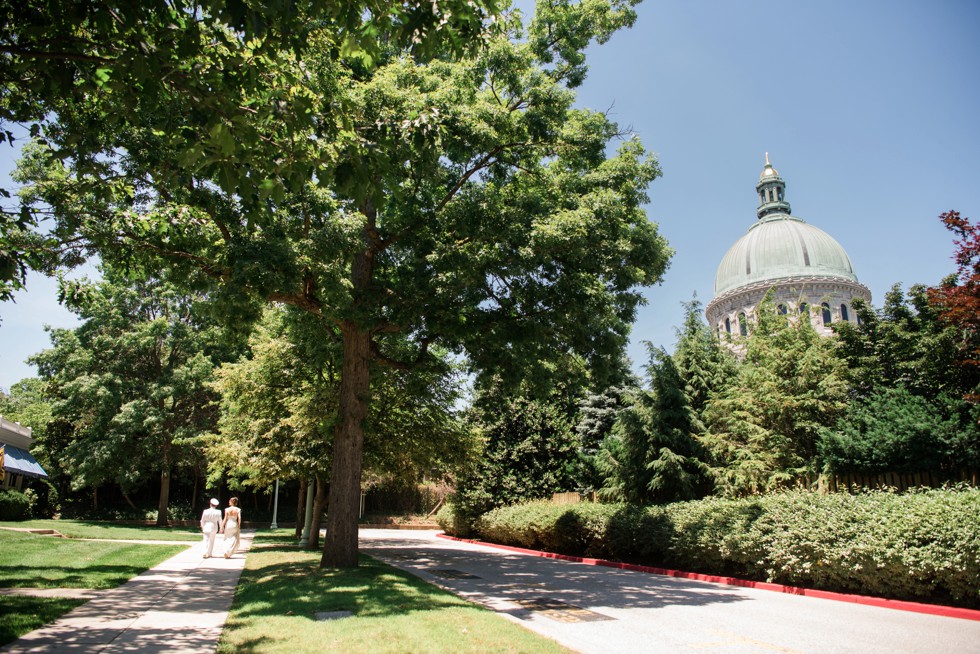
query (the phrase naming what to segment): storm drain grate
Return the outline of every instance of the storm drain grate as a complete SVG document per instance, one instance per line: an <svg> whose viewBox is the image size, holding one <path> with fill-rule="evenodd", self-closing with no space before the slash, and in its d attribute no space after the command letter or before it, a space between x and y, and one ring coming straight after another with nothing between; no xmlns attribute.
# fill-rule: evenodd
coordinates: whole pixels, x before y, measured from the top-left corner
<svg viewBox="0 0 980 654"><path fill-rule="evenodd" d="M453 569L433 569L429 571L436 576L447 579L481 579L478 576L468 573Z"/></svg>
<svg viewBox="0 0 980 654"><path fill-rule="evenodd" d="M568 623L590 622L616 620L614 618L604 615L554 599L546 598L535 598L531 599L517 599L511 600L524 608L559 622Z"/></svg>

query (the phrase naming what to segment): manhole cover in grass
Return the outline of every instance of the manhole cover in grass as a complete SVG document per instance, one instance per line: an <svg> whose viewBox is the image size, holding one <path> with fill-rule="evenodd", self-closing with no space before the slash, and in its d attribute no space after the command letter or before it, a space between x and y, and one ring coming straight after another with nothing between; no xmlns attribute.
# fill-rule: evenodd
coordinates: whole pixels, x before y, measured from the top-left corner
<svg viewBox="0 0 980 654"><path fill-rule="evenodd" d="M511 600L526 609L557 621L565 623L572 623L616 620L614 618L607 616L557 600L546 598L536 598L532 599L517 599Z"/></svg>
<svg viewBox="0 0 980 654"><path fill-rule="evenodd" d="M433 569L429 572L439 577L449 579L481 579L478 576L453 569Z"/></svg>
<svg viewBox="0 0 980 654"><path fill-rule="evenodd" d="M341 610L337 611L319 612L315 613L315 619L318 621L334 620L353 616L352 611Z"/></svg>

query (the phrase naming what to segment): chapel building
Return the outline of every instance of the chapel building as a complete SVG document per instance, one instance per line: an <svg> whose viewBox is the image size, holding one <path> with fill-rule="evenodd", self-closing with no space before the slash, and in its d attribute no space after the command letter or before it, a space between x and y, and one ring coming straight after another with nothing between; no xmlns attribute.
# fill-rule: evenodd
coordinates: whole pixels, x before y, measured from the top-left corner
<svg viewBox="0 0 980 654"><path fill-rule="evenodd" d="M765 165L756 188L760 202L757 212L758 220L726 253L717 269L713 298L706 307L707 322L721 337L748 336L756 307L772 288L774 304L780 313L808 317L818 333L829 335L834 321L857 321L852 305L856 297L870 304L871 294L868 288L859 282L846 251L830 235L790 213L790 205L786 199L786 184L771 164L767 152Z"/></svg>

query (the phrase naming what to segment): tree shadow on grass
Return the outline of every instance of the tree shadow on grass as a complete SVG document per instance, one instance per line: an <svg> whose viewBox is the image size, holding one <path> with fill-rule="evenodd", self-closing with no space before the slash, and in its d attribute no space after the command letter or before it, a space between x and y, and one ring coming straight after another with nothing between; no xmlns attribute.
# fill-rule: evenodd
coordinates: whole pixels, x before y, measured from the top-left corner
<svg viewBox="0 0 980 654"><path fill-rule="evenodd" d="M304 552L306 560L279 562L248 569L242 575L236 595L234 613L242 618L291 615L304 616L314 619L319 612L348 611L358 617L384 617L464 606L465 602L451 594L412 575L366 556L361 556L359 568L353 569L318 568L319 553ZM294 548L271 548L289 552L297 554Z"/></svg>
<svg viewBox="0 0 980 654"><path fill-rule="evenodd" d="M64 598L47 598L23 596L0 596L0 646L10 642L22 635L52 621L85 602L85 600Z"/></svg>

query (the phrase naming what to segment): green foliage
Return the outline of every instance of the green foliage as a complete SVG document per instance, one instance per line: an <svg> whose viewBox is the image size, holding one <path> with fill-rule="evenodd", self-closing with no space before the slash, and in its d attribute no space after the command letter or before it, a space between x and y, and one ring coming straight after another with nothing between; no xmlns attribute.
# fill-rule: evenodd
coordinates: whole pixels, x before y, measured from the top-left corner
<svg viewBox="0 0 980 654"><path fill-rule="evenodd" d="M159 279L131 283L115 271L105 270L106 279L100 283L66 282L62 288L65 304L83 319L82 325L72 330L50 330L53 347L32 357L48 387L54 423L44 442L49 458L60 467L54 471L69 478L74 490L115 482L126 492L139 487L158 476L162 481L159 510L161 523L167 522L169 475L177 466L189 470L201 465L202 453L195 441L200 434L213 428L216 417L215 396L208 386L216 362L236 352L224 335L199 309L204 296L185 296L171 284Z"/></svg>
<svg viewBox="0 0 980 654"><path fill-rule="evenodd" d="M603 485L604 477L600 464L603 456L601 448L602 444L611 434L619 414L626 405L626 398L632 387L636 386L636 381L630 380L632 386L610 386L601 392L588 394L579 404L575 432L579 442L574 475L577 487L584 492L595 492Z"/></svg>
<svg viewBox="0 0 980 654"><path fill-rule="evenodd" d="M345 61L359 70L370 70L394 46L419 59L469 52L480 45L500 11L495 0L389 3L302 0L295 2L227 2L223 0L68 3L50 0L4 6L0 23L0 128L0 142L13 140L10 124L28 124L31 137L42 137L54 146L51 156L74 160L86 174L103 171L100 155L113 150L105 143L139 123L142 146L168 154L158 159L155 174L180 187L191 175L214 178L228 194L259 202L299 188L311 179L320 148L302 133L329 138L352 111L345 96L334 94L327 100L335 105L335 115L320 121L315 109L321 103L307 83L310 71L301 64L313 48L329 53L333 62ZM26 267L50 266L62 249L77 257L79 249L55 238L31 238L29 232L39 224L32 211L0 211L0 299L22 285Z"/></svg>
<svg viewBox="0 0 980 654"><path fill-rule="evenodd" d="M732 353L722 345L718 337L704 321L702 305L695 296L690 302L683 303L684 317L682 327L677 330L677 341L673 356L674 363L684 384L684 391L696 422L694 426L698 434L703 433L703 416L708 402L736 373L738 362Z"/></svg>
<svg viewBox="0 0 980 654"><path fill-rule="evenodd" d="M13 490L4 490L0 492L0 520L15 521L25 520L31 518L31 502L29 497L25 494L21 492Z"/></svg>
<svg viewBox="0 0 980 654"><path fill-rule="evenodd" d="M821 495L806 491L781 492L759 497L736 499L708 498L704 500L641 508L618 505L558 505L542 502L497 509L483 516L476 525L480 536L490 541L569 554L608 557L711 574L722 574L835 591L856 592L900 599L948 602L963 606L980 607L980 523L975 519L980 509L980 490L962 487L897 494L889 492ZM573 525L579 537L567 529Z"/></svg>
<svg viewBox="0 0 980 654"><path fill-rule="evenodd" d="M960 326L942 320L925 287L913 285L906 296L897 284L888 293L880 310L855 302L859 323L841 323L835 326L838 336L838 355L846 364L846 375L854 397L847 411L836 424L823 431L820 446L822 462L832 471L867 473L948 471L977 466L980 461L980 431L977 406L964 399L980 389L980 369L959 364L965 347L969 347L970 335Z"/></svg>
<svg viewBox="0 0 980 654"><path fill-rule="evenodd" d="M337 419L341 356L339 335L317 340L318 328L307 314L288 308L269 309L249 340L249 353L236 362L223 364L216 374L215 389L221 393L221 415L217 432L207 439L211 482L229 476L233 485L268 486L275 480L328 474L330 467L330 448ZM414 484L426 476L444 474L462 463L476 445L454 410L460 394L459 370L440 359L437 365L409 370L380 369L372 379L372 402L365 428L365 474L372 483L385 479Z"/></svg>
<svg viewBox="0 0 980 654"><path fill-rule="evenodd" d="M969 337L961 328L941 320L937 309L930 303L927 289L920 285L912 286L906 295L897 283L886 295L883 305L879 310L856 301L857 324L842 322L835 326L840 346L837 354L847 362L847 379L859 396L867 396L882 388L904 387L914 395L932 399L942 394L962 396L974 391L980 384L980 368L959 365L958 360Z"/></svg>
<svg viewBox="0 0 980 654"><path fill-rule="evenodd" d="M601 493L604 497L636 504L673 501L697 497L707 491L707 466L702 462L703 454L694 434L697 422L688 402L680 376L672 358L663 349L656 349L648 344L650 360L647 366L650 390L639 390L627 398L627 405L617 416L615 427L603 443L598 465L606 477Z"/></svg>
<svg viewBox="0 0 980 654"><path fill-rule="evenodd" d="M818 435L823 427L834 424L846 406L846 386L842 361L836 356L834 340L820 337L807 319L788 320L777 312L768 296L757 307L755 325L743 343L745 359L727 385L708 401L705 413L709 428L702 441L711 454L717 483L724 492L731 494L758 493L790 485L804 474L815 471Z"/></svg>
<svg viewBox="0 0 980 654"><path fill-rule="evenodd" d="M834 429L824 430L818 445L822 464L830 471L875 474L890 472L901 473L915 473L927 471L955 471L964 467L980 467L980 410L956 398L940 396L932 400L912 394L902 386L892 388L882 387L867 398L854 399Z"/></svg>

